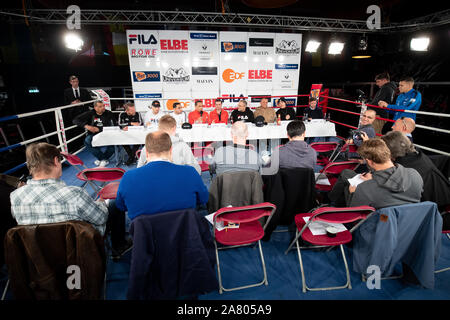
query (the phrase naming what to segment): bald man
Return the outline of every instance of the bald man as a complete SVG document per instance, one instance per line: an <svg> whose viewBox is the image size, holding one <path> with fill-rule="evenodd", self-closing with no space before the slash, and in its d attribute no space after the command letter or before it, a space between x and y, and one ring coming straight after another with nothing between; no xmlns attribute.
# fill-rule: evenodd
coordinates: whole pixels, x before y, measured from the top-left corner
<svg viewBox="0 0 450 320"><path fill-rule="evenodd" d="M363 135L364 135L370 139L376 137L375 128L374 130L373 124L376 118L376 112L370 109L365 111L361 118L361 120L360 125L358 129L361 133ZM353 134L352 138L348 139L346 143L353 143L358 147L362 144L363 140L359 135Z"/></svg>
<svg viewBox="0 0 450 320"><path fill-rule="evenodd" d="M233 144L218 148L215 152L213 162L210 166L214 172L215 169L217 175L230 171L259 171L261 167L261 163L257 152L249 148L246 144L248 133L248 129L247 124L243 121L236 121L231 128L231 135Z"/></svg>
<svg viewBox="0 0 450 320"><path fill-rule="evenodd" d="M392 131L398 131L403 133L409 138L411 142L413 141L412 134L412 133L415 129L415 122L412 118L406 117L401 117L395 121L392 127Z"/></svg>

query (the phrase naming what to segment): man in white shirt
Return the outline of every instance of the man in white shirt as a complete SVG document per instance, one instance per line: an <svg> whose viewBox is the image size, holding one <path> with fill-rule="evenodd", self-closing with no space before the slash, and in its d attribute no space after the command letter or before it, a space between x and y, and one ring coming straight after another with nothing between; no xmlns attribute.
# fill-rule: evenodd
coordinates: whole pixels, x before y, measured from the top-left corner
<svg viewBox="0 0 450 320"><path fill-rule="evenodd" d="M173 105L173 111L170 115L176 120L177 126L177 127L181 127L182 124L187 122L187 116L185 112L183 110L182 106L180 102L175 102Z"/></svg>
<svg viewBox="0 0 450 320"><path fill-rule="evenodd" d="M161 110L160 112L161 107L160 102L156 100L154 102L153 100L151 107L149 105L149 111L145 113L144 122L145 126L147 127L153 124L153 125L157 125L159 120L164 114Z"/></svg>

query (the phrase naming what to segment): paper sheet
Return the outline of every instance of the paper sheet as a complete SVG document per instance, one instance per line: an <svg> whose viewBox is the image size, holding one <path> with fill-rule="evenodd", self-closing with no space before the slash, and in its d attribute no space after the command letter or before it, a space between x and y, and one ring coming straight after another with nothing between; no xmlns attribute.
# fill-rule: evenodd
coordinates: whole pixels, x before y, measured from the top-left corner
<svg viewBox="0 0 450 320"><path fill-rule="evenodd" d="M365 181L367 181L362 179L361 178L361 174L359 174L353 177L354 178L348 179L348 180L351 186L356 186Z"/></svg>
<svg viewBox="0 0 450 320"><path fill-rule="evenodd" d="M216 221L216 229L217 231L221 231L225 229L223 221ZM214 225L214 216L216 212L214 212L210 214L204 217L213 225ZM226 207L233 207L230 205Z"/></svg>
<svg viewBox="0 0 450 320"><path fill-rule="evenodd" d="M325 174L319 173L315 173L316 184L325 185L331 185L328 179ZM319 178L317 181L318 176ZM320 174L320 178L319 176Z"/></svg>
<svg viewBox="0 0 450 320"><path fill-rule="evenodd" d="M308 227L313 235L325 235L327 234L326 229L327 227L332 226L336 228L338 233L347 230L347 229L343 224L337 223L329 223L321 221L314 221L310 223ZM303 217L304 221L308 222L310 217Z"/></svg>

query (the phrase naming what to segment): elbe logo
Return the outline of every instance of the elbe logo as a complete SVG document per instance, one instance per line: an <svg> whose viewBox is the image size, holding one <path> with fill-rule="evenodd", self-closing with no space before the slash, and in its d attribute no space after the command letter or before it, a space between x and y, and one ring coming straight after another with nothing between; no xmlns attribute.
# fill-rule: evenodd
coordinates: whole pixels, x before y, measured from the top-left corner
<svg viewBox="0 0 450 320"><path fill-rule="evenodd" d="M223 80L228 83L231 83L236 80L243 79L245 73L243 72L236 72L232 69L228 68L223 71L222 76Z"/></svg>
<svg viewBox="0 0 450 320"><path fill-rule="evenodd" d="M177 40L163 39L165 40L160 40L161 51L162 50L188 50L188 40Z"/></svg>
<svg viewBox="0 0 450 320"><path fill-rule="evenodd" d="M139 34L130 34L129 37L129 44L133 44L136 40L138 44L157 44L157 40L156 39L152 34L146 38L145 35Z"/></svg>
<svg viewBox="0 0 450 320"><path fill-rule="evenodd" d="M272 79L272 70L249 70L248 80L249 79L255 80L266 79Z"/></svg>

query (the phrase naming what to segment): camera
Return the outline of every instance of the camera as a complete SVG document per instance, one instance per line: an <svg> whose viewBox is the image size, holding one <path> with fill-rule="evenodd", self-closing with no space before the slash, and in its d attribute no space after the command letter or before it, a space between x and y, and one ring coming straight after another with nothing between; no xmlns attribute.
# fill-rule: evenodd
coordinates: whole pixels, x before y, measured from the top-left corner
<svg viewBox="0 0 450 320"><path fill-rule="evenodd" d="M350 131L350 135L349 139L358 140L362 140L362 138L361 131L359 129L355 129Z"/></svg>
<svg viewBox="0 0 450 320"><path fill-rule="evenodd" d="M365 102L367 99L365 92L359 89L356 90L356 91L358 95L358 99L357 100L361 102Z"/></svg>

